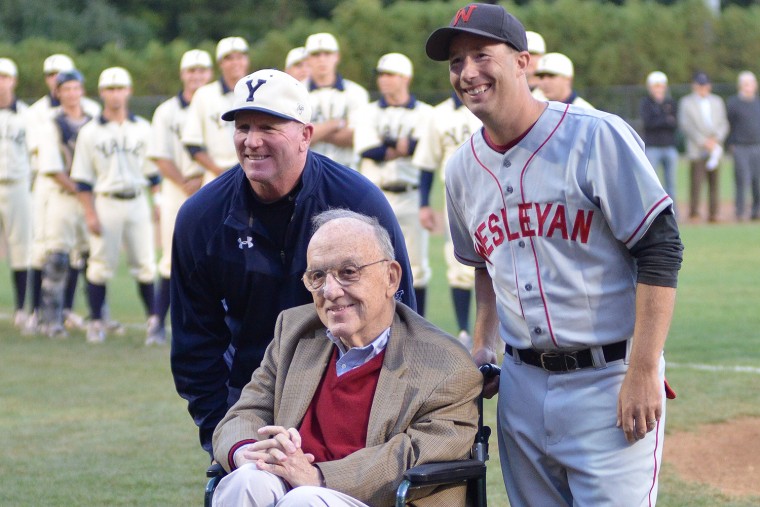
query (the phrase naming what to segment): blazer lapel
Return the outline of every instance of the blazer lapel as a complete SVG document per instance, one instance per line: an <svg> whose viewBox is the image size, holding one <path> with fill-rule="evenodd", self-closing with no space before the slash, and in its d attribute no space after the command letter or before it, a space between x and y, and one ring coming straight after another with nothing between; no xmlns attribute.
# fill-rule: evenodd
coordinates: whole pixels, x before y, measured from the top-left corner
<svg viewBox="0 0 760 507"><path fill-rule="evenodd" d="M401 404L407 388L407 382L405 376L407 366L404 360L404 349L407 332L407 328L400 320L397 308L386 348L385 355L370 413L367 435L367 447L378 445L387 441L390 437L402 411Z"/></svg>
<svg viewBox="0 0 760 507"><path fill-rule="evenodd" d="M320 328L311 336L300 339L293 356L283 388L279 412L278 423L288 427L297 427L301 422L315 394L317 388L323 377L334 346L326 336L324 328Z"/></svg>

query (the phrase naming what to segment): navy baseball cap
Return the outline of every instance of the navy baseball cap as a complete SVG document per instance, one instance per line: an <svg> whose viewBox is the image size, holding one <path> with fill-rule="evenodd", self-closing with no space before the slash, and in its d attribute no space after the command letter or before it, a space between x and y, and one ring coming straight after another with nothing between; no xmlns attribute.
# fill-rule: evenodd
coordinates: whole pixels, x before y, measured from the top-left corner
<svg viewBox="0 0 760 507"><path fill-rule="evenodd" d="M60 86L65 83L69 81L77 81L80 83L84 83L84 77L79 71L75 69L64 71L59 72L56 77L56 86Z"/></svg>
<svg viewBox="0 0 760 507"><path fill-rule="evenodd" d="M442 61L448 60L450 43L455 36L464 33L480 36L506 43L518 51L528 51L526 32L521 22L499 5L472 3L458 10L452 19L449 26L437 29L430 35L426 43L426 53L431 60Z"/></svg>
<svg viewBox="0 0 760 507"><path fill-rule="evenodd" d="M693 82L699 85L706 85L711 83L709 76L704 72L702 71L698 71L694 74L693 78Z"/></svg>

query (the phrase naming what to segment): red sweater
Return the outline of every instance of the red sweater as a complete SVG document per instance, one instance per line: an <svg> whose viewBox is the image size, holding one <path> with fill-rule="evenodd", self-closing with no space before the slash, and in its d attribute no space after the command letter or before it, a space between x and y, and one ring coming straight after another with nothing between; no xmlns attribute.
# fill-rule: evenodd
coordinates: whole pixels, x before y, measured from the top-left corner
<svg viewBox="0 0 760 507"><path fill-rule="evenodd" d="M372 404L385 352L384 350L366 363L338 377L336 371L337 347L335 347L327 368L301 424L299 430L302 440L302 448L305 453L313 453L316 463L340 459L366 446L367 428Z"/></svg>

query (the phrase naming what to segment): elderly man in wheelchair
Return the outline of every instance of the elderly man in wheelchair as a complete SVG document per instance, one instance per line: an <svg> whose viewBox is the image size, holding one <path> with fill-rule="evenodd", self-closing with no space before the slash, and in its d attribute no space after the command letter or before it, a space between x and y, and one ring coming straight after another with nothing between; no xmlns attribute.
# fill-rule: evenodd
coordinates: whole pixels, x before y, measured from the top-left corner
<svg viewBox="0 0 760 507"><path fill-rule="evenodd" d="M372 218L343 210L330 210L314 218L316 231L308 247L304 284L313 293L314 303L284 311L279 317L273 341L240 398L216 428L213 439L214 457L228 474L221 479L212 478L213 506L392 506L409 467L468 458L478 429L478 401L483 379L468 353L458 342L394 299L402 275L385 229ZM423 488L404 482L404 500L420 506L465 506L465 483L438 485L436 469L423 474Z"/></svg>

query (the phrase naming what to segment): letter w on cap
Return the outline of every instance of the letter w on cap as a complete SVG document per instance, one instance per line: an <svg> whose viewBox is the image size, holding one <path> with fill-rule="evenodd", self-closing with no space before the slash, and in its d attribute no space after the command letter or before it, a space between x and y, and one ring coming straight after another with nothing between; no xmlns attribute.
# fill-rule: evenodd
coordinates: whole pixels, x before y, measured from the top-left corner
<svg viewBox="0 0 760 507"><path fill-rule="evenodd" d="M466 7L459 9L455 16L453 21L452 26L454 26L458 24L460 20L467 24L473 12L477 7L477 5L471 5Z"/></svg>
<svg viewBox="0 0 760 507"><path fill-rule="evenodd" d="M258 82L256 86L252 86L253 80L248 80L246 83L247 86L249 91L249 94L246 100L246 102L253 102L254 98L254 94L258 88L262 86L267 81L259 78Z"/></svg>

